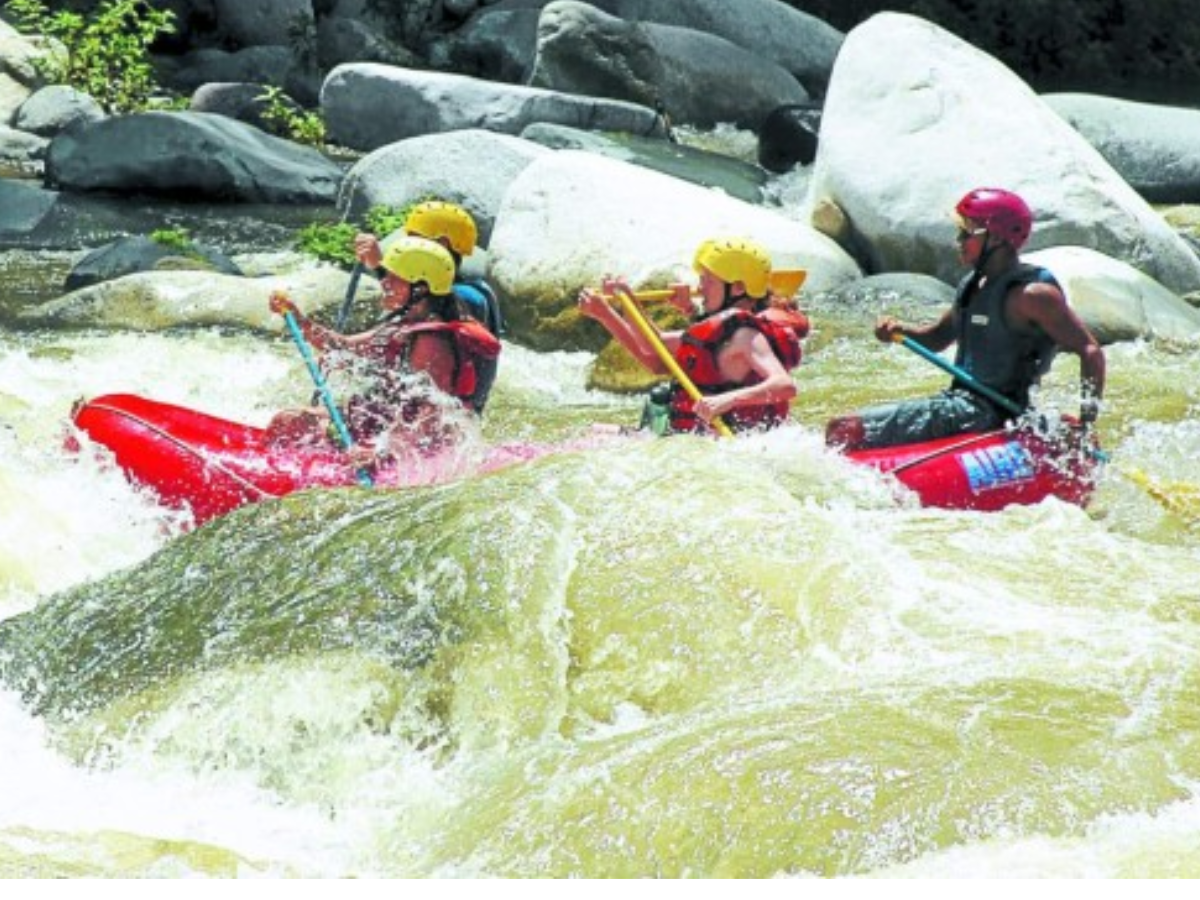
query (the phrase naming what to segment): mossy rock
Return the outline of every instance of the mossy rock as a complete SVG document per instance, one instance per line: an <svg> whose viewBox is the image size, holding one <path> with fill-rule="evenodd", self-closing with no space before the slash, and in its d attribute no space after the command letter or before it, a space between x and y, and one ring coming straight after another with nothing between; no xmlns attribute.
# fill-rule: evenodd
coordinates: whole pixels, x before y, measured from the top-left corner
<svg viewBox="0 0 1200 900"><path fill-rule="evenodd" d="M208 245L188 241L186 247L170 246L145 236L131 236L118 239L90 252L77 262L64 281L64 290L72 291L139 272L162 270L204 270L238 276L243 274L239 267L221 251Z"/></svg>
<svg viewBox="0 0 1200 900"><path fill-rule="evenodd" d="M589 376L588 388L621 394L631 394L644 393L652 386L663 381L663 377L651 374L639 363L617 341L612 341L598 354Z"/></svg>
<svg viewBox="0 0 1200 900"><path fill-rule="evenodd" d="M1176 230L1196 236L1200 235L1200 206L1194 205L1179 205L1159 210L1165 222Z"/></svg>
<svg viewBox="0 0 1200 900"><path fill-rule="evenodd" d="M646 393L652 386L668 380L663 376L650 373L623 347L611 338L598 354L589 377L588 386L594 389L624 394ZM663 331L681 329L686 323L685 318L670 306L662 305L649 310L649 318Z"/></svg>
<svg viewBox="0 0 1200 900"><path fill-rule="evenodd" d="M565 351L585 351L598 353L611 342L611 337L600 324L581 315L578 311L573 292L567 300L566 293L557 291L538 297L523 297L517 300L507 299L503 305L508 334L511 339L534 350L542 352ZM661 330L679 329L686 322L679 313L665 304L657 304L646 309L647 315Z"/></svg>

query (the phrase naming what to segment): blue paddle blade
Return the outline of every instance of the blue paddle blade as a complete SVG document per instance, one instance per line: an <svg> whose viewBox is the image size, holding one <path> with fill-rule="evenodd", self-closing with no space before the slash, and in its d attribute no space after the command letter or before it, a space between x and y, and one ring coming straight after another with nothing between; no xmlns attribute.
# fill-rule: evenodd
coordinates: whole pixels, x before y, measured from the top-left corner
<svg viewBox="0 0 1200 900"><path fill-rule="evenodd" d="M343 449L348 451L353 445L353 440L316 361L299 325L293 313L289 311L284 314L284 318L294 343L300 352L325 407L329 414ZM360 468L356 473L357 479L361 485L369 487L374 484L369 472Z"/></svg>

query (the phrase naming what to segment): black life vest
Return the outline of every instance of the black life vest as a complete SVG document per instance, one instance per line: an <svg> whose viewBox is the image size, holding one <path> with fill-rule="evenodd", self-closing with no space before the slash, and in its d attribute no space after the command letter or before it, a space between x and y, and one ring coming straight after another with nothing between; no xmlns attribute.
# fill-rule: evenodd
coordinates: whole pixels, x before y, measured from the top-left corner
<svg viewBox="0 0 1200 900"><path fill-rule="evenodd" d="M972 274L961 281L956 294L957 344L955 363L983 384L1005 396L1023 408L1029 406L1031 389L1050 368L1057 351L1056 342L1043 332L1028 334L1017 331L1009 325L1006 313L1008 295L1014 287L1039 282L1058 285L1051 272L1041 267L1021 263L996 278L989 279L979 291L968 298L974 279ZM955 383L955 387L967 389L965 385Z"/></svg>

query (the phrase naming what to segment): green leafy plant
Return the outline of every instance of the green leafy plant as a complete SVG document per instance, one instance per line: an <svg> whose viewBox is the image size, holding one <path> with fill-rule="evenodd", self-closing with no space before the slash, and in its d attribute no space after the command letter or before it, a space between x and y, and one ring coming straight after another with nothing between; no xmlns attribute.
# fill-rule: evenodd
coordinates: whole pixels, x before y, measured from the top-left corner
<svg viewBox="0 0 1200 900"><path fill-rule="evenodd" d="M351 222L311 223L298 233L296 244L297 249L320 259L348 267L353 266L356 261L353 249L353 240L356 234L365 230L382 237L402 228L413 206L433 197L422 197L401 207L373 206L365 213L362 227Z"/></svg>
<svg viewBox="0 0 1200 900"><path fill-rule="evenodd" d="M38 58L35 63L43 77L52 83L68 85L88 94L110 113L132 112L145 108L158 86L149 57L149 48L159 35L173 33L175 13L158 9L145 0L106 0L87 16L68 10L51 12L42 0L8 0L6 6L14 15L21 28L53 39L60 47Z"/></svg>
<svg viewBox="0 0 1200 900"><path fill-rule="evenodd" d="M206 263L205 256L195 244L190 234L186 229L175 228L173 229L162 229L151 232L148 236L150 240L172 251L177 255Z"/></svg>
<svg viewBox="0 0 1200 900"><path fill-rule="evenodd" d="M297 249L325 261L333 262L346 267L352 266L355 261L352 243L355 235L360 230L352 223L346 222L326 223L316 222L308 225L299 231L295 244Z"/></svg>
<svg viewBox="0 0 1200 900"><path fill-rule="evenodd" d="M190 252L193 248L192 242L189 232L185 229L161 229L150 233L149 238L159 245L184 252Z"/></svg>
<svg viewBox="0 0 1200 900"><path fill-rule="evenodd" d="M299 143L319 147L325 143L326 131L324 121L318 113L299 109L286 97L281 88L274 86L266 86L263 94L259 95L256 99L264 104L262 119L278 133L282 134Z"/></svg>
<svg viewBox="0 0 1200 900"><path fill-rule="evenodd" d="M366 212L365 220L369 230L373 233L380 235L385 235L402 228L413 207L427 200L437 199L430 197L422 197L399 208L383 207L373 207Z"/></svg>
<svg viewBox="0 0 1200 900"><path fill-rule="evenodd" d="M155 96L149 98L144 108L147 110L160 111L189 111L191 108L191 101L190 97L184 96Z"/></svg>

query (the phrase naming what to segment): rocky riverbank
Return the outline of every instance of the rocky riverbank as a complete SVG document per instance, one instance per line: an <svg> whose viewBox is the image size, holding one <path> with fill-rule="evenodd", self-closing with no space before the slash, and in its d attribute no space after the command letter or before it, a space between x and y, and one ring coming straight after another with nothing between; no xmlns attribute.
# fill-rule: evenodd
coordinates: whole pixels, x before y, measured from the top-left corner
<svg viewBox="0 0 1200 900"><path fill-rule="evenodd" d="M1003 185L1024 194L1037 214L1030 250L1067 279L1071 300L1106 342L1156 337L1190 345L1200 340L1200 315L1185 299L1200 292L1200 263L1183 220L1150 206L1193 203L1200 191L1199 112L1092 96L1035 94L1016 74L962 39L918 17L883 12L845 34L773 0L727 3L523 2L443 4L462 13L425 32L424 55L403 52L410 19L382 22L346 3L319 17L306 1L255 3L256 18L214 3L219 29L241 48L224 54L205 48L174 55L172 85L194 85L190 110L115 116L98 114L76 95L18 79L41 44L10 29L0 34L6 82L0 94L0 155L20 177L0 179L0 247L93 250L101 235L141 232L138 221L108 206L186 204L215 216L209 242L230 257L256 247L233 226L248 208L267 231L320 215L355 219L373 205L399 206L430 194L463 204L475 214L487 252L481 264L506 303L511 340L539 350L601 348L606 338L572 310L577 290L615 271L648 286L677 278L698 242L717 234L742 234L766 244L780 268L807 268L806 294L854 302L886 290L928 291L934 301L959 275L948 212L964 190L982 184ZM276 327L256 311L268 292L259 276L152 270L84 288L20 310L16 328L70 323L140 328L200 319L253 327ZM322 152L208 106L222 83L254 84L248 59L267 58L277 39L254 25L309 15L322 50L306 63L319 83L293 93L319 110L333 143ZM291 285L313 311L341 301L348 274L332 269ZM748 136L752 151L738 160L698 147L715 122ZM783 199L755 157L786 158L794 147L788 179L804 189ZM96 228L80 228L83 207L96 217ZM811 132L778 128L782 115ZM687 22L663 10L687 7Z"/></svg>

